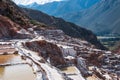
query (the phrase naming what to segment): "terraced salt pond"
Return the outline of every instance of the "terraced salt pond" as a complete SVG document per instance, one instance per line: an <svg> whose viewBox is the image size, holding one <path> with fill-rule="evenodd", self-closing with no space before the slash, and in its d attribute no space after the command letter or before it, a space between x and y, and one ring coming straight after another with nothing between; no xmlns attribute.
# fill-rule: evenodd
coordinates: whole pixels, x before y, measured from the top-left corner
<svg viewBox="0 0 120 80"><path fill-rule="evenodd" d="M35 75L33 73L32 69L29 65L23 64L25 65L18 65L10 66L0 67L0 80L34 80L35 79Z"/></svg>
<svg viewBox="0 0 120 80"><path fill-rule="evenodd" d="M24 62L26 61L23 61L19 55L15 55L11 54L12 55L0 55L0 80L35 80L35 75L33 74L33 70L32 69L29 65ZM4 66L7 64L11 64L12 65Z"/></svg>
<svg viewBox="0 0 120 80"><path fill-rule="evenodd" d="M67 74L68 76L69 77L74 80L85 80L82 76L78 69L74 66L70 66L65 68L64 69L63 67L62 72Z"/></svg>
<svg viewBox="0 0 120 80"><path fill-rule="evenodd" d="M24 63L26 62L22 60L20 56L16 54L17 55L10 54L12 55L0 55L0 65L5 64L14 64L17 63L15 64L20 63Z"/></svg>

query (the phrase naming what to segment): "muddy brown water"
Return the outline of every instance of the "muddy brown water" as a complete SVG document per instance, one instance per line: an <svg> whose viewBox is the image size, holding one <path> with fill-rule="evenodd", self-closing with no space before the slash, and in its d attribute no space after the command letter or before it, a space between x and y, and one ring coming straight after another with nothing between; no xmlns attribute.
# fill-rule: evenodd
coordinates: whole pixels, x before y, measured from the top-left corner
<svg viewBox="0 0 120 80"><path fill-rule="evenodd" d="M5 66L1 66L0 69L0 80L35 80L35 74L34 76L33 71L31 67L27 64L20 64L18 65ZM10 64L23 62L25 61L21 60L21 57L18 55L0 55L0 64L12 63Z"/></svg>
<svg viewBox="0 0 120 80"><path fill-rule="evenodd" d="M0 64L4 64L11 63L12 64L13 63L17 63L24 62L19 55L0 55Z"/></svg>

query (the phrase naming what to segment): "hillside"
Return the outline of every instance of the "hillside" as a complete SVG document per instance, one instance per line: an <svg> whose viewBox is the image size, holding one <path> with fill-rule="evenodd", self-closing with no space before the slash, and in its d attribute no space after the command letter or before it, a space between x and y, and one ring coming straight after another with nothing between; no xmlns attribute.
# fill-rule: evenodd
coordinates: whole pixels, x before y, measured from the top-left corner
<svg viewBox="0 0 120 80"><path fill-rule="evenodd" d="M4 0L1 0L0 3L0 39L4 39L4 38L8 39L17 38L32 38L33 36L27 29L31 28L35 24L31 23L31 19L28 17L29 16L25 14L22 9L18 7L15 3L9 0L8 1ZM44 24L38 23L36 20L36 24L37 23L39 27L45 26Z"/></svg>
<svg viewBox="0 0 120 80"><path fill-rule="evenodd" d="M4 0L1 0L0 3L0 13L1 15L9 17L11 20L20 25L23 27L28 27L29 25L29 20L28 16L24 14L22 10L15 4L9 0L8 1Z"/></svg>
<svg viewBox="0 0 120 80"><path fill-rule="evenodd" d="M78 12L77 14L67 20L71 20L72 22L77 22L75 23L83 26L87 26L86 27L94 32L100 34L98 33L103 34L103 33L106 34L120 34L119 31L120 27L119 26L120 21L119 23L120 14L119 16L120 10L119 0L106 0L108 1L104 0L101 0L101 1L90 8L86 10L83 10L85 11L81 14L84 16L80 17L76 17L76 19L74 16L80 16L80 13L82 12ZM72 19L73 19L75 20L72 21Z"/></svg>
<svg viewBox="0 0 120 80"><path fill-rule="evenodd" d="M89 30L82 28L81 27L69 22L67 22L60 18L55 18L57 17L50 16L42 12L30 9L25 9L24 7L25 13L26 13L33 19L48 25L48 26L55 27L55 28L63 30L64 33L68 35L73 37L82 39L87 41L91 43L96 46L96 47L101 49L105 49L106 48L102 46L100 42L99 42L94 34ZM34 16L34 15L38 15L39 16Z"/></svg>

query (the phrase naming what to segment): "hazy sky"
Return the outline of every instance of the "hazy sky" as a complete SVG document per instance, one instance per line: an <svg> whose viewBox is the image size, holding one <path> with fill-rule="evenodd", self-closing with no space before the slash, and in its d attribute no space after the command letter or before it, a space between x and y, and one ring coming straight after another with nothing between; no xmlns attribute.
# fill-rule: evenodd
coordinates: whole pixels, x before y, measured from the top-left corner
<svg viewBox="0 0 120 80"><path fill-rule="evenodd" d="M63 1L61 0L13 0L16 4L20 4L25 5L32 4L30 3L37 2L38 4L42 4L55 1Z"/></svg>

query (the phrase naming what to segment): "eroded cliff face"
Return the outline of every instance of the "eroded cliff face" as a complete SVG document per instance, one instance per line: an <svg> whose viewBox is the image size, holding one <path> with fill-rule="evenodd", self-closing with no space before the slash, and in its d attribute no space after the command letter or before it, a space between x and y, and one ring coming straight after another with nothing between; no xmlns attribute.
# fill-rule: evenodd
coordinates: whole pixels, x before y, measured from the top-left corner
<svg viewBox="0 0 120 80"><path fill-rule="evenodd" d="M11 38L15 36L16 34L17 36L17 32L20 26L13 22L9 19L8 18L1 15L0 16L0 38L6 37Z"/></svg>
<svg viewBox="0 0 120 80"><path fill-rule="evenodd" d="M28 32L27 29L28 28L29 28L31 24L30 25L29 18L28 19L27 15L25 15L19 7L10 0L1 0L0 3L0 38L3 38L1 39L6 38L10 38L8 39L15 38L27 38L31 36L28 36L28 34L27 35L23 33L20 33L20 31L24 29L25 31L26 29L26 33Z"/></svg>
<svg viewBox="0 0 120 80"><path fill-rule="evenodd" d="M5 39L3 38L12 39L18 38L18 39L22 38L21 39L29 38L33 38L34 36L26 30L23 28L18 24L14 22L7 17L0 15L0 39Z"/></svg>

